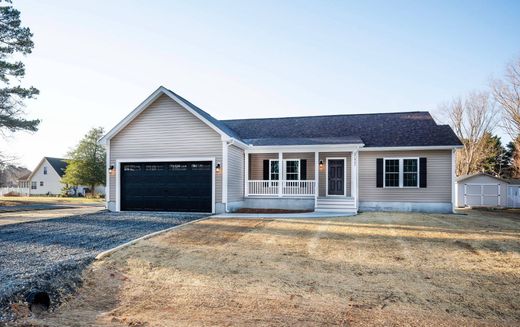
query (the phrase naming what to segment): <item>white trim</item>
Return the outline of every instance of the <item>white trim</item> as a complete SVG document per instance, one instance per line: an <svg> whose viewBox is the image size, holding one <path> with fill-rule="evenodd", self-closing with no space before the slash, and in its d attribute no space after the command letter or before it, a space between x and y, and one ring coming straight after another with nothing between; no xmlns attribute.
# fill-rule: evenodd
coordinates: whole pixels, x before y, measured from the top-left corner
<svg viewBox="0 0 520 327"><path fill-rule="evenodd" d="M456 179L456 150L452 149L451 159L452 163L451 175L452 191L452 207L454 213L458 203L458 191Z"/></svg>
<svg viewBox="0 0 520 327"><path fill-rule="evenodd" d="M278 177L278 197L282 197L283 195L282 174L281 171L283 171L283 167L280 167L280 165L283 165L283 154L282 152L278 152L278 159L279 161L278 166L279 172ZM270 176L269 177L270 179Z"/></svg>
<svg viewBox="0 0 520 327"><path fill-rule="evenodd" d="M326 168L325 166L326 172L326 196L329 197L346 197L347 195L347 170L346 157L326 157ZM329 160L343 160L344 164L344 190L343 195L329 195L328 192L328 174Z"/></svg>
<svg viewBox="0 0 520 327"><path fill-rule="evenodd" d="M110 201L110 175L109 171L110 165L110 140L107 140L106 147L106 169L106 176L105 193L105 197L106 207L108 210L108 205Z"/></svg>
<svg viewBox="0 0 520 327"><path fill-rule="evenodd" d="M314 174L315 186L315 207L317 206L317 202L319 195L319 152L316 151L314 154L315 156L314 160L315 168Z"/></svg>
<svg viewBox="0 0 520 327"><path fill-rule="evenodd" d="M394 189L400 188L411 189L420 188L420 157L390 157L388 158L383 158L383 188ZM404 160L417 160L417 186L404 186ZM399 179L399 186L386 186L386 160L399 160L399 173L398 171Z"/></svg>
<svg viewBox="0 0 520 327"><path fill-rule="evenodd" d="M223 157L221 166L222 182L222 202L224 205L224 212L227 212L228 189L228 169L229 165L228 154L228 146L229 146L227 141L223 141L222 144L222 151Z"/></svg>
<svg viewBox="0 0 520 327"><path fill-rule="evenodd" d="M249 178L249 152L245 150L244 155L244 197L248 195L249 193L249 182L248 184Z"/></svg>
<svg viewBox="0 0 520 327"><path fill-rule="evenodd" d="M358 177L359 179L358 168L359 154L357 150L351 153L351 192L350 196L355 199L356 205L356 210L358 207L358 195L359 191L358 184Z"/></svg>
<svg viewBox="0 0 520 327"><path fill-rule="evenodd" d="M124 158L116 160L116 210L117 212L121 211L121 192L120 188L121 184L121 163L127 163L160 162L176 162L199 161L212 161L212 213L215 213L216 189L215 157L172 157L170 158L145 158L147 159L139 158Z"/></svg>
<svg viewBox="0 0 520 327"><path fill-rule="evenodd" d="M277 153L281 151L285 153L304 152L317 152L315 151L324 152L351 152L360 148L365 144L347 144L349 145L341 144L327 144L325 145L300 145L278 146L254 146L250 145L249 152L252 153Z"/></svg>
<svg viewBox="0 0 520 327"><path fill-rule="evenodd" d="M359 149L359 151L406 151L427 150L450 150L462 148L464 146L411 146L409 147L364 147Z"/></svg>

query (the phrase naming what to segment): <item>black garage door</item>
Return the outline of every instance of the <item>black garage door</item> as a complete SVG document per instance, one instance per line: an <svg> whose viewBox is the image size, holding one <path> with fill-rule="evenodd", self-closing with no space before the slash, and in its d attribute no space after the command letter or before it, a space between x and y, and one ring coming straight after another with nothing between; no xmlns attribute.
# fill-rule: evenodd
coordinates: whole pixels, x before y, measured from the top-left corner
<svg viewBox="0 0 520 327"><path fill-rule="evenodd" d="M203 162L162 162L128 163L121 163L121 210L148 211L207 212L212 212L212 162L205 161Z"/></svg>

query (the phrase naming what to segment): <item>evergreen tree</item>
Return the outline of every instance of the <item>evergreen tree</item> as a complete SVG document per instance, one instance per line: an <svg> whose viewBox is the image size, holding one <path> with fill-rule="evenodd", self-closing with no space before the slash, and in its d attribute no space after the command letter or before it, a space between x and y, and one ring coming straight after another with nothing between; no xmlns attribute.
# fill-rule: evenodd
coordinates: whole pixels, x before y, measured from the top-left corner
<svg viewBox="0 0 520 327"><path fill-rule="evenodd" d="M10 0L0 0L0 15L0 130L13 132L21 130L36 131L40 121L38 120L31 120L24 118L23 104L24 100L34 98L39 92L35 87L23 87L19 85L20 81L25 75L25 66L21 61L13 59L23 55L30 54L34 46L30 29L21 25L20 12L12 6Z"/></svg>

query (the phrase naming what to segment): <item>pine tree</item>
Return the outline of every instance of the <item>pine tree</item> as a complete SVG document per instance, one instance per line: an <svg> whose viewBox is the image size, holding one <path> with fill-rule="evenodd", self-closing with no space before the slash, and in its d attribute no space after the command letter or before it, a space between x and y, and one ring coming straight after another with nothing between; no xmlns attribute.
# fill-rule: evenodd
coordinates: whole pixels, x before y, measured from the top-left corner
<svg viewBox="0 0 520 327"><path fill-rule="evenodd" d="M20 12L12 6L10 0L4 0L4 5L0 5L0 97L0 130L13 132L21 130L36 131L40 121L36 119L32 120L24 118L24 100L34 98L39 92L35 87L23 87L19 85L20 81L25 75L25 66L23 62L13 59L20 56L30 54L34 46L30 29L21 25Z"/></svg>

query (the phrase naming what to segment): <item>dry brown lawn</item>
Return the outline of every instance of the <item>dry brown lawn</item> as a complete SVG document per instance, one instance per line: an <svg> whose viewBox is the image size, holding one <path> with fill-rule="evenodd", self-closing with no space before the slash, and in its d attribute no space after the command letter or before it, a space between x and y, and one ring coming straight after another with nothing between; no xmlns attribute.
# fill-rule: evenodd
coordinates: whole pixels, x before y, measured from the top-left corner
<svg viewBox="0 0 520 327"><path fill-rule="evenodd" d="M511 326L520 324L520 213L504 211L492 212L474 211L464 215L438 215L391 213L366 213L353 217L322 219L211 219L196 223L136 244L92 265L86 273L84 287L55 312L23 322L41 326L186 326L190 325L219 326L303 326L326 325L357 326Z"/></svg>

